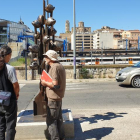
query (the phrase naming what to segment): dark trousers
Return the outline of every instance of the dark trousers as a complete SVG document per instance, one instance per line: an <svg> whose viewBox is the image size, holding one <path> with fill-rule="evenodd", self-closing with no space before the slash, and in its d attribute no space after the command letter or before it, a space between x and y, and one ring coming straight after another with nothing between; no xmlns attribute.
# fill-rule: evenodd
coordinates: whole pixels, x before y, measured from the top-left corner
<svg viewBox="0 0 140 140"><path fill-rule="evenodd" d="M0 140L14 140L15 138L16 130L15 130L17 118L17 101L15 100L13 100L9 103L11 104L7 107L4 107L0 106ZM5 131L6 133L6 138L5 135Z"/></svg>
<svg viewBox="0 0 140 140"><path fill-rule="evenodd" d="M65 135L64 134L64 128L63 124L62 111L61 106L62 108L62 101L48 101L47 114L46 123L47 121L47 128L49 137L48 138L52 140L60 140L64 139Z"/></svg>

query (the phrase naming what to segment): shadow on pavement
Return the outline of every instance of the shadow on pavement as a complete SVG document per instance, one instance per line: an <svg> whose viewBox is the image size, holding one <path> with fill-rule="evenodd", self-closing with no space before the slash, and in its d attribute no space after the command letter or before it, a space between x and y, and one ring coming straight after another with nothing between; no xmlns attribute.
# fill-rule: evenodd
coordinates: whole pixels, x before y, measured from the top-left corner
<svg viewBox="0 0 140 140"><path fill-rule="evenodd" d="M121 84L118 86L125 88L134 88L130 85L125 85Z"/></svg>
<svg viewBox="0 0 140 140"><path fill-rule="evenodd" d="M66 140L84 140L89 139L94 140L92 139L96 140L100 140L104 137L110 134L111 134L114 129L113 127L104 127L100 128L90 129L92 127L89 125L94 123L98 123L98 120L101 120L102 121L114 119L120 117L124 117L122 116L128 113L118 113L108 112L103 115L99 114L96 114L90 117L81 117L77 118L75 115L74 120L75 136L75 137L70 139L70 138ZM82 131L82 129L81 124L85 122L86 123L86 122L90 124L88 124L87 123L85 127L89 127L87 129L87 131Z"/></svg>

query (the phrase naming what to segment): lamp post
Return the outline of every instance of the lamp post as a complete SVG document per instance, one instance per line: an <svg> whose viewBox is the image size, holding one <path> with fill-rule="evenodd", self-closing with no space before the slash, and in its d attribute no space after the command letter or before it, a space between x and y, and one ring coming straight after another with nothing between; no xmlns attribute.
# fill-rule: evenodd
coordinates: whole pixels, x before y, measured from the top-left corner
<svg viewBox="0 0 140 140"><path fill-rule="evenodd" d="M76 79L76 49L75 36L75 0L73 0L73 48L75 49L73 49L74 63L74 79Z"/></svg>
<svg viewBox="0 0 140 140"><path fill-rule="evenodd" d="M139 40L140 42L139 38L140 39L138 35L138 51L139 49Z"/></svg>

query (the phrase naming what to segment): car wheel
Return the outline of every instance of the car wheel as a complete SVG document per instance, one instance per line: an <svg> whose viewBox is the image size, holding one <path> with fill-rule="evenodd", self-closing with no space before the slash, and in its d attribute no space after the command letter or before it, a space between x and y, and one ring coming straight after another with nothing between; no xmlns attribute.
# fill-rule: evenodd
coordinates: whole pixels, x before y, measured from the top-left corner
<svg viewBox="0 0 140 140"><path fill-rule="evenodd" d="M131 84L132 86L136 88L140 88L140 76L136 76L134 77L133 78Z"/></svg>

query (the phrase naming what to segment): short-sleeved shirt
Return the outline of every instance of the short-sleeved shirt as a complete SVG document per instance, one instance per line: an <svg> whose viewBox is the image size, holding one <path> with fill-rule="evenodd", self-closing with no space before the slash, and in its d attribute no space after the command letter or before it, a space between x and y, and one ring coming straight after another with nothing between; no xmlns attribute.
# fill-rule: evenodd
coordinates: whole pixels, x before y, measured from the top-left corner
<svg viewBox="0 0 140 140"><path fill-rule="evenodd" d="M61 87L58 89L53 89L55 88L50 89L48 86L46 89L46 91L48 99L49 100L59 101L62 100L62 99L64 96L66 84L66 79L65 68L58 62L54 63L50 66L49 72L48 72L50 76L51 76L53 81L58 81L58 85Z"/></svg>
<svg viewBox="0 0 140 140"><path fill-rule="evenodd" d="M3 66L5 67L1 70L0 77L0 90L7 91L11 92L11 98L12 100L16 100L16 97L15 92L13 87L13 83L17 82L17 78L16 75L15 68L7 64Z"/></svg>
<svg viewBox="0 0 140 140"><path fill-rule="evenodd" d="M8 64L6 64L7 69L8 79L9 79L11 83L15 83L18 82L16 72L14 67Z"/></svg>

